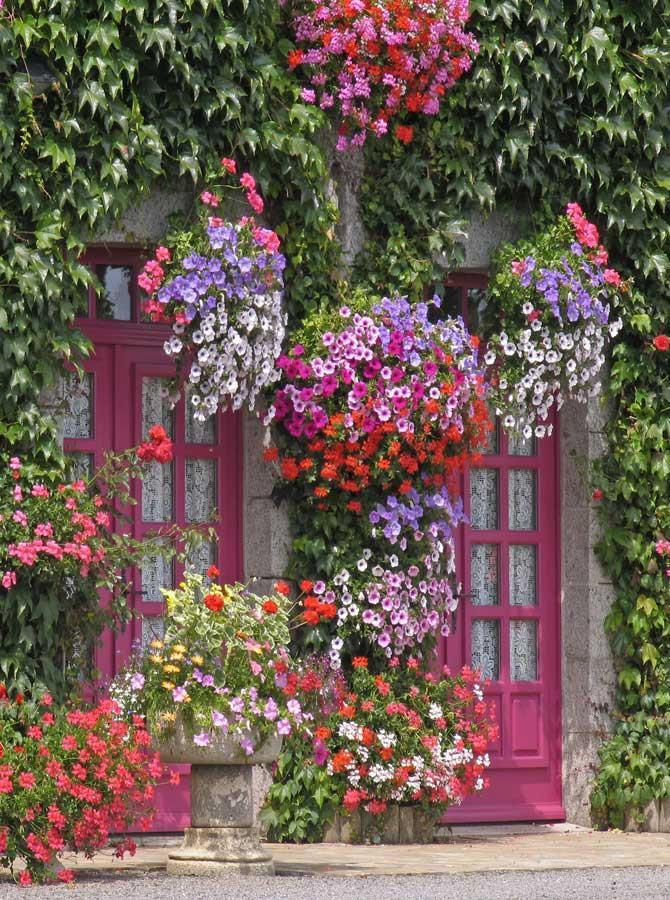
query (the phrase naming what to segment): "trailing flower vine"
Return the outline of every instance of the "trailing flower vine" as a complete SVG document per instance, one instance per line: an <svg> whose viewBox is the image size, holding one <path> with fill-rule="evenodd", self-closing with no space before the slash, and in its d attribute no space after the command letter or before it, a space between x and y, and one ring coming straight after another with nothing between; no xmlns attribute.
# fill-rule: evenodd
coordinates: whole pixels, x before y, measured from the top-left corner
<svg viewBox="0 0 670 900"><path fill-rule="evenodd" d="M600 243L598 228L586 219L578 204L571 202L557 223L533 239L505 247L497 254L497 269L489 285L489 339L485 362L496 367L492 399L506 429L541 438L552 433L553 425L547 422L553 407L560 409L565 400L573 399L583 403L602 392L600 376L609 342L623 328L622 318L614 317L620 305L620 296L630 288L616 270L608 266L608 252Z"/></svg>
<svg viewBox="0 0 670 900"><path fill-rule="evenodd" d="M247 214L234 223L214 214L224 201L215 190L213 175L199 197L205 210L196 221L168 238L174 250L159 246L138 279L138 285L150 295L143 307L152 320L172 323L174 335L164 345L166 354L176 359L183 378L195 388L191 396L193 418L200 421L229 406L238 411L244 403L253 410L258 397L280 375L275 366L285 334L286 314L283 308L283 272L287 261L279 251L280 241L274 231L263 227ZM252 175L246 171L238 177L248 203L258 215L263 212L264 204ZM236 174L236 162L225 157L221 162L223 173Z"/></svg>

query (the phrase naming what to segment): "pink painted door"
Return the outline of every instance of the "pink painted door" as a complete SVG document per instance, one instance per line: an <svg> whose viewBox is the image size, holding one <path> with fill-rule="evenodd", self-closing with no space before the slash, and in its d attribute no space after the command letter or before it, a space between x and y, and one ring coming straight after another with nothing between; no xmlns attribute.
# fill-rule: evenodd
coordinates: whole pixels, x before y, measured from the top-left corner
<svg viewBox="0 0 670 900"><path fill-rule="evenodd" d="M490 788L449 812L447 822L479 822L563 819L561 780L560 624L559 612L558 457L558 436L528 441L508 438L498 424L483 460L464 475L463 487L468 525L461 528L457 543L458 567L465 595L456 613L455 628L443 647L444 659L453 670L465 664L481 670L490 683L486 695L493 702L501 735L491 751ZM446 301L450 312L461 312L475 334L485 298L485 280L480 276L463 276L449 284Z"/></svg>
<svg viewBox="0 0 670 900"><path fill-rule="evenodd" d="M139 259L133 252L89 252L85 260L96 269L107 290L104 300L91 295L78 325L94 342L95 352L86 365L86 375L82 383L73 376L61 390L69 398L69 411L62 419L65 451L75 457L82 473L101 463L105 449L122 450L143 440L152 424L162 424L174 442L175 456L169 465L152 464L143 481L133 485L132 492L137 505L128 508L129 530L136 539L172 524L212 526L218 539L199 546L190 561L191 567L203 573L215 562L226 581L241 578L241 450L240 417L229 413L217 416L202 425L189 416L183 399L172 410L167 395L168 382L174 375L174 366L162 350L169 328L141 321L134 285ZM173 559L155 555L127 575L132 586L129 601L135 616L121 633L107 633L96 653L96 664L105 682L119 672L135 647L143 647L163 633L163 601L159 588L175 586L182 577L184 566ZM157 802L159 813L153 828L158 831L180 830L189 824L189 768L174 766L183 775L180 786L159 788Z"/></svg>

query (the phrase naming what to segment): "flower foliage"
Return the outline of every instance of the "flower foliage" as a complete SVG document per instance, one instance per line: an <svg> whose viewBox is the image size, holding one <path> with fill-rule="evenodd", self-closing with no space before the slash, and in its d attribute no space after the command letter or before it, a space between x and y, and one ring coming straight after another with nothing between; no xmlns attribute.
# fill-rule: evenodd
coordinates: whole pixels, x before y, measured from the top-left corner
<svg viewBox="0 0 670 900"><path fill-rule="evenodd" d="M489 365L497 364L497 385L492 394L505 428L523 433L526 438L551 434L553 425L547 424L553 405L559 410L566 398L584 402L601 392L600 375L608 342L622 328L622 319L615 317L621 294L629 288L616 270L608 267L608 253L600 243L597 227L585 218L578 204L572 203L567 206L566 216L534 239L503 248L497 257L497 271L489 286L491 329L489 348L485 358Z"/></svg>
<svg viewBox="0 0 670 900"><path fill-rule="evenodd" d="M164 769L159 760L148 752L151 739L140 716L127 723L117 718L118 706L106 700L91 709L51 709L52 698L45 693L38 703L27 703L20 694L10 700L0 684L0 863L12 866L19 857L27 865L18 878L21 884L49 880L72 881L72 870L62 869L56 874L54 865L62 852L74 850L90 856L108 843L111 837L133 825L148 828L152 818L151 803L156 783L163 777ZM127 851L134 853L134 841L124 840L117 843L117 855L121 857Z"/></svg>
<svg viewBox="0 0 670 900"><path fill-rule="evenodd" d="M122 504L134 503L129 491L130 478L141 477L148 467L170 461L173 447L163 428L155 425L143 443L122 453L107 456L106 463L87 480L54 481L51 473L41 472L17 456L4 459L0 465L0 663L0 674L6 682L25 690L33 684L46 686L58 697L72 673L90 670L90 660L78 658L78 652L86 653L104 626L123 620L128 614L125 598L125 569L157 550L158 537L150 534L139 540L113 533L118 511L115 500ZM164 528L164 536L196 537L190 529ZM98 591L103 588L111 592L112 602L107 608L101 608Z"/></svg>
<svg viewBox="0 0 670 900"><path fill-rule="evenodd" d="M351 690L322 733L327 751L323 761L339 788L342 806L350 812L360 807L373 814L385 813L389 802L423 804L440 812L471 794L482 790L488 783L485 772L489 765L488 745L496 735L496 726L490 722L491 711L475 674L466 669L453 678L447 669L440 678L422 670L417 660L410 657L404 665L395 656L383 676L370 674L365 657L355 659Z"/></svg>
<svg viewBox="0 0 670 900"><path fill-rule="evenodd" d="M463 517L455 476L484 441L489 426L477 339L470 336L461 321L439 319L439 300L411 305L403 298L385 298L366 313L342 307L327 330L306 324L304 331L311 346L297 345L278 361L284 375L272 407L278 446L268 450L265 457L277 460L284 483L283 492L314 510L313 529L346 535L344 547L331 547L332 578L314 578L304 592L304 618L308 623L333 622L337 633L332 636L331 653L334 664L339 665L343 645L347 654L357 651L356 642L369 641L385 654L402 653L440 627L447 631L446 615L455 607L455 590L449 579L453 572L453 532Z"/></svg>
<svg viewBox="0 0 670 900"><path fill-rule="evenodd" d="M179 588L164 592L166 599L166 628L164 640L154 639L144 657L134 661L111 691L127 714L142 712L157 736L171 733L179 720L188 730L195 746L208 746L214 734L229 734L249 756L269 734L288 735L303 721L302 707L293 690L285 690L289 684L288 627L289 603L280 592L265 599L256 596L242 585L206 585L202 576L188 572Z"/></svg>
<svg viewBox="0 0 670 900"><path fill-rule="evenodd" d="M196 222L172 237L176 251L160 246L138 279L139 286L151 296L143 306L153 321L171 321L174 334L163 346L167 355L188 366L186 377L194 389L191 397L194 419L201 421L230 405L236 411L246 403L252 410L260 393L279 376L274 364L279 355L285 331L286 317L282 310L284 257L279 251L280 241L274 231L262 227L247 215L233 223L213 214L223 201L213 189L203 191L200 196L204 211ZM254 177L245 171L238 180L246 192L246 199L256 212L263 212L263 201L257 192ZM220 166L224 172L234 174L237 166L232 159L223 159Z"/></svg>
<svg viewBox="0 0 670 900"><path fill-rule="evenodd" d="M334 108L341 123L336 149L361 146L370 131L378 137L387 133L389 121L405 112L435 115L445 94L472 65L472 57L478 50L476 39L464 29L469 13L467 0L444 0L438 3L422 0L313 0L294 15L295 36L299 48L289 52L289 67L304 66L311 86L303 89L301 95L306 102L318 104L324 110ZM398 124L394 133L403 144L412 141L412 127Z"/></svg>

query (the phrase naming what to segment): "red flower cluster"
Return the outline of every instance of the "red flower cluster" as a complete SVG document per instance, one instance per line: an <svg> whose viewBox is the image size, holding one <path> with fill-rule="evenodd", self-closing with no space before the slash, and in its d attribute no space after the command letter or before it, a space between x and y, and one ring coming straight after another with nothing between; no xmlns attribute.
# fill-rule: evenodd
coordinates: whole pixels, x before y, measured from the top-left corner
<svg viewBox="0 0 670 900"><path fill-rule="evenodd" d="M156 461L162 464L172 461L173 455L173 444L163 426L157 424L151 427L149 431L149 440L143 442L138 446L137 453L138 458L144 461Z"/></svg>
<svg viewBox="0 0 670 900"><path fill-rule="evenodd" d="M443 681L421 671L418 664L404 666L393 658L385 677L369 673L365 665L355 666L352 681L353 693L348 693L321 733L321 739L326 742L328 771L341 787L342 806L350 812L362 805L371 814L383 814L389 802L427 803L441 810L488 785L484 773L489 764L487 748L497 735L497 727L491 720L492 711L484 700L477 674L466 667L454 678L445 670Z"/></svg>
<svg viewBox="0 0 670 900"><path fill-rule="evenodd" d="M311 87L302 89L302 100L317 104L323 109L336 108L342 121L337 149L362 145L369 131L380 137L387 132L390 119L405 111L435 115L445 94L470 67L479 46L473 36L464 30L469 15L468 3L461 0L443 0L438 4L422 0L320 0L294 20L296 39L301 46L288 54L289 67L305 66L309 73ZM395 134L406 143L412 140L412 129L400 125Z"/></svg>
<svg viewBox="0 0 670 900"><path fill-rule="evenodd" d="M111 834L123 831L137 821L143 829L150 825L151 813L147 806L153 797L154 787L163 774L163 767L158 758L147 755L151 740L142 717L134 717L132 724L119 720L117 704L105 700L93 709L50 712L51 698L45 694L40 705L24 704L18 714L5 715L0 711L0 854L12 862L18 857L25 859L27 867L21 883L28 884L35 880L54 880L50 870L59 854L70 847L89 856L108 843ZM66 870L57 876L62 881L72 881L72 873ZM134 851L134 843L127 841L121 851Z"/></svg>
<svg viewBox="0 0 670 900"><path fill-rule="evenodd" d="M663 334L655 336L652 342L654 347L657 351L664 352L668 351L670 348L670 337Z"/></svg>

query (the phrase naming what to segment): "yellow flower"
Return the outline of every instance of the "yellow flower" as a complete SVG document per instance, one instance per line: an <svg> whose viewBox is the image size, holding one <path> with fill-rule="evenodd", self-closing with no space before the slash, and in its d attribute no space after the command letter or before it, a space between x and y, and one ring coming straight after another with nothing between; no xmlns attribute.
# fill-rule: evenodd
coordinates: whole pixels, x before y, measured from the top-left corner
<svg viewBox="0 0 670 900"><path fill-rule="evenodd" d="M166 689L167 690L173 690L175 686L172 682L166 680L162 682L162 687Z"/></svg>
<svg viewBox="0 0 670 900"><path fill-rule="evenodd" d="M180 653L174 653L170 655L170 660L174 661L179 662L183 661L184 657L184 655Z"/></svg>
<svg viewBox="0 0 670 900"><path fill-rule="evenodd" d="M182 654L186 653L187 648L184 645L180 644L175 644L172 649L174 653Z"/></svg>
<svg viewBox="0 0 670 900"><path fill-rule="evenodd" d="M160 655L154 654L149 657L150 661L157 664L162 662L162 656Z"/></svg>
<svg viewBox="0 0 670 900"><path fill-rule="evenodd" d="M191 659L191 663L197 666L201 666L204 662L204 658L202 656L198 655L194 655Z"/></svg>
<svg viewBox="0 0 670 900"><path fill-rule="evenodd" d="M163 671L167 674L173 673L177 673L181 670L180 669L179 667L171 664L167 664L163 666Z"/></svg>
<svg viewBox="0 0 670 900"><path fill-rule="evenodd" d="M172 722L176 721L176 714L172 712L164 712L161 717L164 721L168 722Z"/></svg>
<svg viewBox="0 0 670 900"><path fill-rule="evenodd" d="M163 647L164 646L162 641L158 639L154 639L150 644L150 647L155 649L159 649Z"/></svg>

